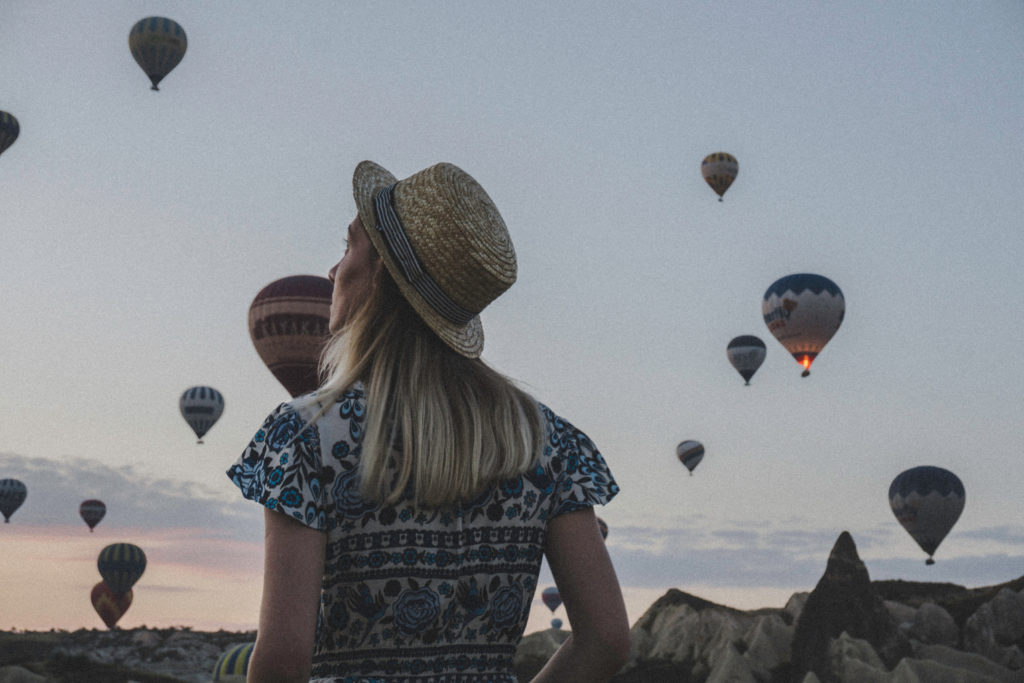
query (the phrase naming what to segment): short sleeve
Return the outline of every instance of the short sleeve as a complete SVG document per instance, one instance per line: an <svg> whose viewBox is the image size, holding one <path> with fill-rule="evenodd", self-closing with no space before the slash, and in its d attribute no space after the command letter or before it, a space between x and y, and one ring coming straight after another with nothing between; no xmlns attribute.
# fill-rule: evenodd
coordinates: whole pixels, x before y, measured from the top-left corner
<svg viewBox="0 0 1024 683"><path fill-rule="evenodd" d="M316 425L307 425L290 403L283 403L269 415L236 462L225 472L245 498L286 514L313 529L325 530L327 526L319 437Z"/></svg>
<svg viewBox="0 0 1024 683"><path fill-rule="evenodd" d="M554 480L550 517L597 505L605 505L620 491L605 460L589 437L570 423L542 405L542 412L548 424L548 432L545 452Z"/></svg>

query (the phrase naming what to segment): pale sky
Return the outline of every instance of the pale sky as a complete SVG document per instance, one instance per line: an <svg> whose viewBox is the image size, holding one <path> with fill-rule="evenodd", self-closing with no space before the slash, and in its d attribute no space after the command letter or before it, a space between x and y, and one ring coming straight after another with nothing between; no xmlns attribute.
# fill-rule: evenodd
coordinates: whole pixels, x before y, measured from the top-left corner
<svg viewBox="0 0 1024 683"><path fill-rule="evenodd" d="M88 600L100 548L124 540L144 548L150 561L121 625L254 628L262 559L262 511L241 497L223 474L285 392L257 357L245 326L249 302L264 285L287 274L325 274L340 256L345 228L353 216L351 171L361 159L374 159L401 178L439 161L453 161L480 181L503 213L519 255L519 282L483 314L487 360L590 435L606 458L623 491L600 515L611 527L608 542L634 620L669 587L742 608L782 606L793 592L813 589L839 532L850 530L872 577L949 582L974 587L1018 578L1024 565L1022 393L1024 156L1024 5L1018 2L517 2L114 2L0 0L0 109L18 117L21 137L0 156L3 332L0 336L0 478L18 477L30 488L26 502L0 530L0 628L103 627ZM761 320L761 297L775 279L796 272L819 273L838 283L846 298L845 322L805 377ZM919 465L945 466L964 482L967 507L931 566L888 509L888 484L902 470ZM185 27L189 46L183 61L153 92L126 45L131 25L149 15L169 16ZM199 447L177 409L181 391L196 384L214 385L225 396L225 413ZM748 388L726 359L726 344L738 334L756 334L768 345L767 359ZM718 150L737 156L740 173L721 204L700 177L700 159ZM690 478L673 453L685 438L702 441L707 455ZM81 499L105 500L108 515L91 535L76 513ZM529 629L545 628L552 616L537 596Z"/></svg>

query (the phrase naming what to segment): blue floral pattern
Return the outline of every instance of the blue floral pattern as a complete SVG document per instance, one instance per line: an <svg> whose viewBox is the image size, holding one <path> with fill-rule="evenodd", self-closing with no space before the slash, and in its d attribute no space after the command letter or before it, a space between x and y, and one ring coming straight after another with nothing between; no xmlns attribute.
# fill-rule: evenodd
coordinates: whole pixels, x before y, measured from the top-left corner
<svg viewBox="0 0 1024 683"><path fill-rule="evenodd" d="M385 683L515 683L512 660L527 621L541 564L547 521L557 515L608 502L619 490L604 460L588 436L541 404L546 444L536 465L522 476L495 484L475 499L445 511L418 510L408 503L384 506L365 500L358 491L358 467L366 414L365 396L359 386L339 397L337 403L313 424L307 424L293 403L284 403L271 413L228 474L245 497L327 533L326 567L318 621L312 681L323 683L378 681Z"/></svg>

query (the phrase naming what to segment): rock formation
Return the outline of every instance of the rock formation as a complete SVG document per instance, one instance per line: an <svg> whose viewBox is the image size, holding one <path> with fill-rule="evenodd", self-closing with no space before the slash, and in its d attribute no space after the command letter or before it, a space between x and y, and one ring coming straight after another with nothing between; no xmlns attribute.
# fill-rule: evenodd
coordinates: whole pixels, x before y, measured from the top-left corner
<svg viewBox="0 0 1024 683"><path fill-rule="evenodd" d="M866 567L858 556L855 544L850 534L844 531L837 540L828 559L825 573L809 596L797 622L794 635L791 661L794 680L800 681L807 672L814 672L822 680L830 680L830 642L844 633L853 638L867 641L884 662L893 666L910 651L909 644L897 628L897 624L872 586Z"/></svg>

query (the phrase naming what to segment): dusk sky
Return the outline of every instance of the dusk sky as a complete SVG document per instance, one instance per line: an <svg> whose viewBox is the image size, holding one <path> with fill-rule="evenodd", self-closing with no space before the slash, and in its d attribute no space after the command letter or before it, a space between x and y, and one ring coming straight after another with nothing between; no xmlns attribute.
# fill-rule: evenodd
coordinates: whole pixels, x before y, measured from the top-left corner
<svg viewBox="0 0 1024 683"><path fill-rule="evenodd" d="M21 137L0 156L1 188L0 477L24 481L28 500L0 530L0 629L103 628L89 601L99 550L121 540L143 547L149 564L119 625L249 629L256 626L262 566L263 515L223 475L265 418L288 394L264 366L247 335L247 307L264 284L291 274L325 275L342 254L345 229L355 213L350 177L357 162L370 158L402 178L441 160L458 164L484 185L506 219L519 257L519 282L483 313L486 359L588 434L604 455L623 492L598 513L611 527L607 542L634 620L671 587L738 608L781 607L794 592L813 589L837 535L849 530L872 577L989 586L1024 574L1022 382L1024 378L1024 190L1024 5L1017 0L829 3L819 2L199 2L0 0L0 109L18 117ZM795 272L831 278L845 294L846 319L806 377L761 320L761 298L771 282ZM956 472L966 488L966 508L931 565L888 508L887 489L897 473L921 464ZM151 15L171 17L188 33L185 59L154 91L127 48L133 23ZM210 384L226 398L224 415L199 446L177 408L182 391ZM766 341L767 359L748 387L725 358L728 340L746 333ZM718 150L736 156L740 173L721 203L701 178L700 160ZM690 477L673 454L678 441L701 440L707 455ZM77 514L86 498L104 499L109 512L92 534ZM528 630L546 628L552 616L537 593Z"/></svg>

